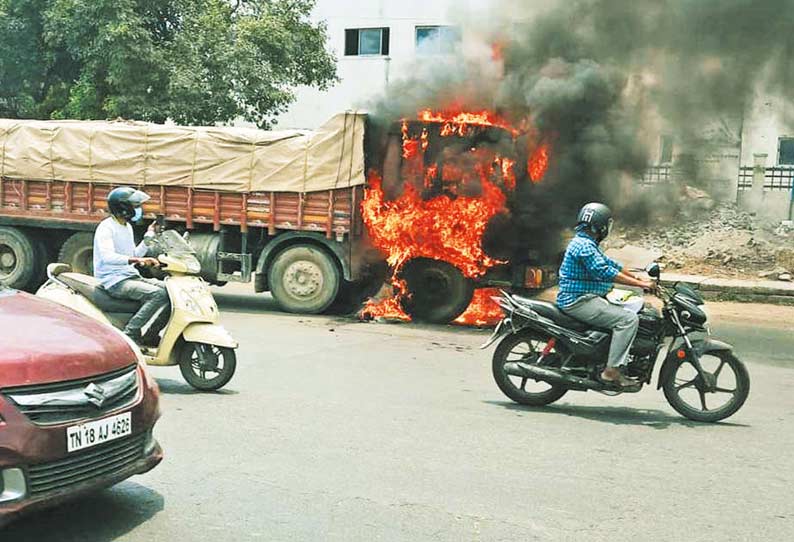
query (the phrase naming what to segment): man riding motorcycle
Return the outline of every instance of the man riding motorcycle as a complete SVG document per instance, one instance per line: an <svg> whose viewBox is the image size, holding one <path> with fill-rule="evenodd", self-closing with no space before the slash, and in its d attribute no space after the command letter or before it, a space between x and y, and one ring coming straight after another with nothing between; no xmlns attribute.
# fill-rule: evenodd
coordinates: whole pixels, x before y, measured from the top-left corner
<svg viewBox="0 0 794 542"><path fill-rule="evenodd" d="M583 207L578 214L575 237L569 244L559 271L559 291L557 297L557 306L569 316L598 328L612 330L612 335L607 364L600 376L602 380L622 387L635 386L636 382L623 375L621 368L627 364L629 351L638 329L639 321L637 314L609 302L605 297L615 283L651 290L655 287L652 282L641 279L624 270L624 266L606 256L598 246L610 233L613 223L611 209L600 203L589 203Z"/></svg>
<svg viewBox="0 0 794 542"><path fill-rule="evenodd" d="M145 257L147 247L143 241L135 246L131 223L139 221L143 215L142 204L151 198L145 193L130 187L118 187L109 193L107 199L108 209L111 216L101 222L95 232L93 250L94 276L99 279L102 286L112 297L143 302L141 306L125 326L124 333L137 343L146 346L155 346L159 341L159 333L167 323L170 315L169 297L163 282L155 279L142 278L135 266L159 266L158 259ZM154 222L149 228L145 236L150 237L155 234ZM150 325L145 336L142 335L142 328L157 315Z"/></svg>

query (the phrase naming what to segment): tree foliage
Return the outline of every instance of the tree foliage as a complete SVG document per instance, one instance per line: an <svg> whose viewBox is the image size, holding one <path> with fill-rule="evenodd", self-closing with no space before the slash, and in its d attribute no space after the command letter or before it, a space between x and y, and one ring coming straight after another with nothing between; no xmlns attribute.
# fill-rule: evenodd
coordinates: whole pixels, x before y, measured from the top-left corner
<svg viewBox="0 0 794 542"><path fill-rule="evenodd" d="M168 119L185 124L206 124L225 122L242 117L264 128L295 99L293 90L298 84L326 88L336 81L335 59L326 49L326 25L314 23L308 18L316 0L75 0L0 0L0 116L18 118L60 118L99 119L120 117L161 122Z"/></svg>

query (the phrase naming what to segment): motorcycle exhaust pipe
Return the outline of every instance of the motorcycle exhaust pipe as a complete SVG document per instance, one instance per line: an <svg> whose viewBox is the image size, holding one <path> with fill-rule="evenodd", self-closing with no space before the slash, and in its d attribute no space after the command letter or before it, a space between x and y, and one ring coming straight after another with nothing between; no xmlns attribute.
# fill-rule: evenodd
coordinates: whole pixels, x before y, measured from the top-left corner
<svg viewBox="0 0 794 542"><path fill-rule="evenodd" d="M588 390L601 390L605 387L602 383L589 379L583 378L568 374L562 373L554 369L540 366L523 364L516 362L509 362L504 365L504 371L509 375L518 377L531 379L564 386L570 389L583 391Z"/></svg>

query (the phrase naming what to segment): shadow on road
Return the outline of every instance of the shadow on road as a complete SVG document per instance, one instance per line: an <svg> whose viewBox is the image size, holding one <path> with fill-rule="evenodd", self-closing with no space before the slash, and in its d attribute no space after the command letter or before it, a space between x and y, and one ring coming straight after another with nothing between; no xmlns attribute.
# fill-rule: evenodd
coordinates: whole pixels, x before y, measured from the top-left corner
<svg viewBox="0 0 794 542"><path fill-rule="evenodd" d="M185 382L177 380L161 378L156 378L157 383L162 393L173 395L213 394L220 395L235 395L239 393L238 391L224 388L216 391L202 391L194 388Z"/></svg>
<svg viewBox="0 0 794 542"><path fill-rule="evenodd" d="M0 539L30 542L48 541L69 542L108 542L124 539L124 535L150 519L164 509L164 498L156 491L128 480L114 487L55 508L46 510L26 516L8 526L1 534Z"/></svg>
<svg viewBox="0 0 794 542"><path fill-rule="evenodd" d="M280 312L280 311L274 300L269 296L249 294L234 294L224 293L214 290L213 294L219 307L226 311L233 312Z"/></svg>
<svg viewBox="0 0 794 542"><path fill-rule="evenodd" d="M627 407L590 406L576 405L550 405L543 407L534 407L519 405L511 402L493 401L485 401L483 402L510 410L527 411L540 414L561 415L577 417L617 425L636 425L650 427L656 429L665 429L672 425L679 425L688 427L711 426L740 427L750 427L746 425L727 422L709 423L697 422L658 410Z"/></svg>

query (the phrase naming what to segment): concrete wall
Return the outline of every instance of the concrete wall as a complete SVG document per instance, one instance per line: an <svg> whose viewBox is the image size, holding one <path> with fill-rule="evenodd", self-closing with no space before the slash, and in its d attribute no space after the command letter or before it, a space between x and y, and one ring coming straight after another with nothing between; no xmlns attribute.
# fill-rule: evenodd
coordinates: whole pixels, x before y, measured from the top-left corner
<svg viewBox="0 0 794 542"><path fill-rule="evenodd" d="M758 94L753 102L745 112L742 139L742 165L752 165L754 154L763 153L768 155L767 166L777 165L778 149L778 138L783 137L794 137L794 126L786 119L791 119L794 112L794 105L788 100L768 95Z"/></svg>
<svg viewBox="0 0 794 542"><path fill-rule="evenodd" d="M738 203L744 209L755 212L765 217L775 220L788 220L792 219L790 212L790 193L783 191L765 191L758 197L754 196L752 192L748 190L739 193Z"/></svg>

